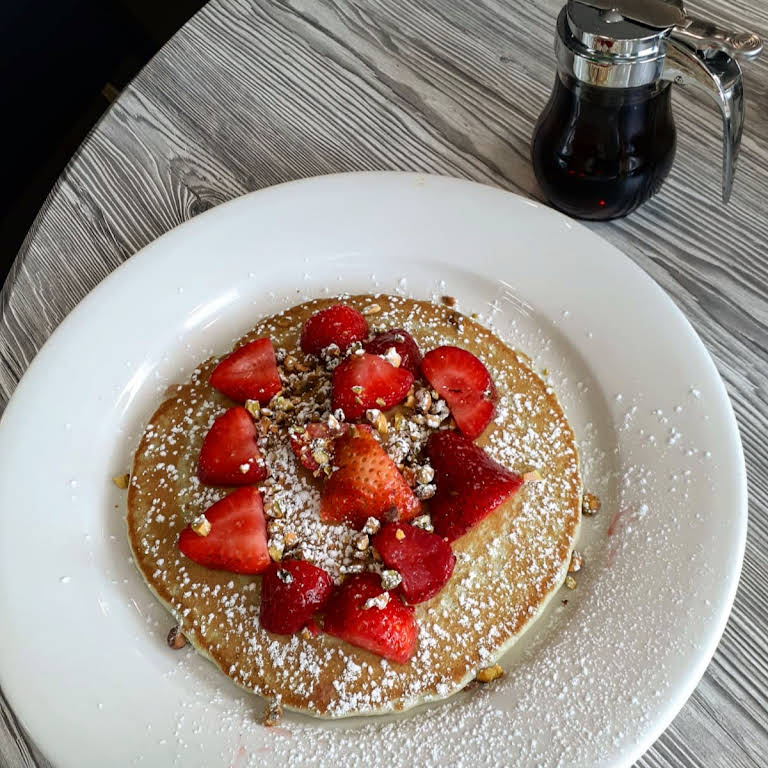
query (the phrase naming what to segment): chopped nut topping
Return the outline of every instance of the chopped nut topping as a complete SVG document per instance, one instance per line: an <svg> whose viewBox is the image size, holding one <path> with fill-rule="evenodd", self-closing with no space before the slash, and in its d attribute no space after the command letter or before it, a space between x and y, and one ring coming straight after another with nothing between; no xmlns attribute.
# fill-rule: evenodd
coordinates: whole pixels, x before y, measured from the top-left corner
<svg viewBox="0 0 768 768"><path fill-rule="evenodd" d="M524 483L529 483L538 482L542 480L542 475L538 470L534 469L533 470L527 471L523 473L522 478Z"/></svg>
<svg viewBox="0 0 768 768"><path fill-rule="evenodd" d="M281 507L277 501L272 501L270 505L267 507L266 512L267 516L274 518L284 518L284 512Z"/></svg>
<svg viewBox="0 0 768 768"><path fill-rule="evenodd" d="M270 534L274 535L283 533L285 525L284 521L280 519L275 520L271 520L267 525L267 529Z"/></svg>
<svg viewBox="0 0 768 768"><path fill-rule="evenodd" d="M287 371L290 372L297 370L297 366L298 362L297 358L293 355L288 354L284 361L284 366Z"/></svg>
<svg viewBox="0 0 768 768"><path fill-rule="evenodd" d="M368 305L361 310L361 314L367 316L377 314L381 312L382 310L381 306L377 303L373 303Z"/></svg>
<svg viewBox="0 0 768 768"><path fill-rule="evenodd" d="M413 393L411 393L413 392L409 393L404 403L405 406L409 408L414 408L415 406L415 397Z"/></svg>
<svg viewBox="0 0 768 768"><path fill-rule="evenodd" d="M338 418L332 414L329 414L326 422L328 427L333 431L337 431L341 429L341 423Z"/></svg>
<svg viewBox="0 0 768 768"><path fill-rule="evenodd" d="M396 539L401 540L405 539L405 532L401 529L403 528L398 528L395 534Z"/></svg>
<svg viewBox="0 0 768 768"><path fill-rule="evenodd" d="M291 531L289 531L284 534L284 548L291 548L297 544L298 540L297 534Z"/></svg>
<svg viewBox="0 0 768 768"><path fill-rule="evenodd" d="M277 411L288 411L293 410L294 406L293 402L288 398L278 393L270 402L270 406Z"/></svg>
<svg viewBox="0 0 768 768"><path fill-rule="evenodd" d="M284 584L288 584L292 583L294 579L291 573L284 569L279 569L276 573L277 578Z"/></svg>
<svg viewBox="0 0 768 768"><path fill-rule="evenodd" d="M211 530L211 523L204 514L202 514L193 520L190 526L193 531L199 536L204 537L208 536Z"/></svg>
<svg viewBox="0 0 768 768"><path fill-rule="evenodd" d="M568 570L571 573L576 573L582 570L584 563L584 558L582 554L576 550L573 550Z"/></svg>
<svg viewBox="0 0 768 768"><path fill-rule="evenodd" d="M182 633L178 624L177 626L172 627L167 636L167 645L174 650L179 650L186 646L187 642L188 642L186 638Z"/></svg>
<svg viewBox="0 0 768 768"><path fill-rule="evenodd" d="M427 484L431 483L434 478L435 471L429 464L425 464L418 468L417 473L417 479L420 484Z"/></svg>
<svg viewBox="0 0 768 768"><path fill-rule="evenodd" d="M416 390L414 397L416 408L423 413L427 414L432 406L432 398L428 389L424 388Z"/></svg>
<svg viewBox="0 0 768 768"><path fill-rule="evenodd" d="M425 421L427 426L433 429L437 429L439 427L442 420L438 415L433 415L431 414L427 416Z"/></svg>
<svg viewBox="0 0 768 768"><path fill-rule="evenodd" d="M124 474L122 475L117 475L112 478L113 483L121 490L125 490L129 487L130 479L130 474Z"/></svg>
<svg viewBox="0 0 768 768"><path fill-rule="evenodd" d="M385 355L383 355L383 359L390 363L393 367L397 368L400 367L402 360L401 355L399 354L394 346L387 348Z"/></svg>
<svg viewBox="0 0 768 768"><path fill-rule="evenodd" d="M374 517L369 517L366 521L361 531L371 536L377 533L380 528L380 523L378 519Z"/></svg>
<svg viewBox="0 0 768 768"><path fill-rule="evenodd" d="M427 500L434 497L436 493L436 485L432 483L428 484L421 484L417 486L414 492L418 499L422 500Z"/></svg>
<svg viewBox="0 0 768 768"><path fill-rule="evenodd" d="M333 416L337 421L341 423L345 421L345 415L343 409L339 408L333 411Z"/></svg>
<svg viewBox="0 0 768 768"><path fill-rule="evenodd" d="M577 585L577 580L571 575L567 576L565 581L565 585L568 589L572 590L576 589Z"/></svg>
<svg viewBox="0 0 768 768"><path fill-rule="evenodd" d="M365 388L361 385L354 385L350 387L351 390L354 394L359 395L363 393L364 389Z"/></svg>
<svg viewBox="0 0 768 768"><path fill-rule="evenodd" d="M381 585L383 589L388 590L394 589L401 583L402 579L401 575L397 570L386 569L381 572Z"/></svg>
<svg viewBox="0 0 768 768"><path fill-rule="evenodd" d="M431 533L435 530L431 522L431 518L428 514L424 514L417 517L411 520L411 524L415 527L420 528Z"/></svg>
<svg viewBox="0 0 768 768"><path fill-rule="evenodd" d="M358 550L363 551L367 549L369 545L369 536L364 533L360 533L355 536L354 541L354 545Z"/></svg>
<svg viewBox="0 0 768 768"><path fill-rule="evenodd" d="M489 683L503 676L504 672L500 665L496 665L479 670L475 679L482 683Z"/></svg>
<svg viewBox="0 0 768 768"><path fill-rule="evenodd" d="M385 407L387 402L383 399L385 398L377 397L375 403L381 407Z"/></svg>
<svg viewBox="0 0 768 768"><path fill-rule="evenodd" d="M600 499L594 494L585 492L582 499L582 513L588 516L591 516L597 513L601 507Z"/></svg>
<svg viewBox="0 0 768 768"><path fill-rule="evenodd" d="M243 474L247 474L250 468L250 464L248 463L244 463L239 466L239 471Z"/></svg>
<svg viewBox="0 0 768 768"><path fill-rule="evenodd" d="M321 448L317 448L312 451L312 457L317 464L321 467L330 463L330 457L326 451Z"/></svg>
<svg viewBox="0 0 768 768"><path fill-rule="evenodd" d="M307 626L303 627L300 633L303 639L306 640L310 640L313 636L312 632L306 627Z"/></svg>
<svg viewBox="0 0 768 768"><path fill-rule="evenodd" d="M264 725L268 727L273 727L279 724L282 718L283 712L282 706L278 697L267 701L265 707Z"/></svg>
<svg viewBox="0 0 768 768"><path fill-rule="evenodd" d="M268 551L271 559L276 562L280 562L282 559L284 551L284 541L282 537L278 535L271 538L268 544Z"/></svg>
<svg viewBox="0 0 768 768"><path fill-rule="evenodd" d="M372 597L366 600L362 607L365 610L372 608L384 609L390 600L390 595L388 591L386 591L375 597Z"/></svg>

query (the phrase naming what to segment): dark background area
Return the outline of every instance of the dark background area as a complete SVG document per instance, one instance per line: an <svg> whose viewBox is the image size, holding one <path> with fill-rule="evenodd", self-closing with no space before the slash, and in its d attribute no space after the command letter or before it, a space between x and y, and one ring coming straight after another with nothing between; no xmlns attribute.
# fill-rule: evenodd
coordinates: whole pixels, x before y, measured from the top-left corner
<svg viewBox="0 0 768 768"><path fill-rule="evenodd" d="M2 3L0 10L0 111L5 150L2 184L0 188L0 286L5 276L33 220L60 173L87 134L120 91L184 22L205 4L205 0L24 0Z"/></svg>

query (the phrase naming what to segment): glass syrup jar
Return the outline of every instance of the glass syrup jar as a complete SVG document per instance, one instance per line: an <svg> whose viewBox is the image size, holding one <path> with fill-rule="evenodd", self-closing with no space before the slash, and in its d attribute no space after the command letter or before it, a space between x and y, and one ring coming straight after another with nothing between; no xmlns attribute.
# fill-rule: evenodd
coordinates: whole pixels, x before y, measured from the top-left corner
<svg viewBox="0 0 768 768"><path fill-rule="evenodd" d="M687 15L680 3L659 0L570 0L558 17L556 38L557 74L553 92L536 125L532 148L533 167L542 192L555 207L576 218L603 220L627 215L658 191L671 168L675 152L676 134L671 105L670 84L688 85L704 91L719 105L723 120L723 159L722 202L729 200L743 127L744 109L742 74L737 58L748 59L758 56L763 46L755 34L727 32Z"/></svg>

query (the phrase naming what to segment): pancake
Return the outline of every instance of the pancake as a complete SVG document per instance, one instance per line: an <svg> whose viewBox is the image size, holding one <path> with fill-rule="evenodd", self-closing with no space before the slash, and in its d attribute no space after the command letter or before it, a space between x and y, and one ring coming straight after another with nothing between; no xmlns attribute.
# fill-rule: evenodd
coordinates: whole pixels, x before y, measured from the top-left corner
<svg viewBox="0 0 768 768"><path fill-rule="evenodd" d="M280 361L286 354L304 358L297 350L301 327L310 314L340 301L369 313L375 303L381 310L367 316L371 329L406 328L425 352L445 343L463 347L481 358L492 375L498 396L495 418L477 441L494 459L519 472L539 470L541 481L528 483L453 545L457 560L452 577L438 595L414 608L419 631L417 651L409 663L400 665L326 634L275 635L262 630L258 621L260 578L207 569L182 556L176 547L180 530L229 490L202 486L196 478L196 463L203 438L214 419L233 403L208 385L208 376L218 360L205 361L186 383L177 387L151 418L136 452L128 495L127 527L136 565L153 592L174 616L189 641L239 686L267 697L278 697L284 707L317 716L340 717L399 711L458 692L483 668L493 665L534 621L564 581L580 521L582 488L575 437L551 388L532 369L530 361L473 320L446 306L398 297L378 295L314 300L259 321L236 345L264 336L271 338ZM292 533L300 556L328 570L334 579L375 565L357 559L351 538L359 532L345 524L323 524L319 517L320 483L296 463L285 434L275 427L263 454L271 475L261 486L266 509L278 504L282 531ZM327 409L330 393L328 377L295 371L295 361L285 358L280 365L288 393L305 389L306 408ZM402 460L403 440L395 429L384 445L396 461Z"/></svg>

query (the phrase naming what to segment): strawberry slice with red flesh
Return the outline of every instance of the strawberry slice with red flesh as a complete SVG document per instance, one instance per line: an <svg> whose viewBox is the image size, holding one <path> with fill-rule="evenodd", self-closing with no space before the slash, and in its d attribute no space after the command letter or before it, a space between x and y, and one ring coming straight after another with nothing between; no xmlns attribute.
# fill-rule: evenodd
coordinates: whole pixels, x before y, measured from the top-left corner
<svg viewBox="0 0 768 768"><path fill-rule="evenodd" d="M364 343L363 347L368 353L379 355L385 355L390 348L394 348L401 359L400 367L411 372L414 376L418 375L422 357L421 353L417 344L410 334L405 330L397 328L378 334L372 339Z"/></svg>
<svg viewBox="0 0 768 768"><path fill-rule="evenodd" d="M281 391L282 385L277 367L274 349L270 339L262 338L245 344L220 361L211 374L209 381L212 386L236 402L243 403L247 400L257 400L263 405L268 403L272 397Z"/></svg>
<svg viewBox="0 0 768 768"><path fill-rule="evenodd" d="M441 346L427 353L422 360L421 371L429 383L446 401L459 429L471 439L480 435L490 421L494 412L495 390L490 374L482 362L473 354L463 349L452 346Z"/></svg>
<svg viewBox="0 0 768 768"><path fill-rule="evenodd" d="M522 477L490 458L486 452L467 437L455 431L439 431L432 434L427 442L426 453L435 472L436 494L430 501L430 511L435 533L451 542L456 540L487 516L519 489L523 482Z"/></svg>
<svg viewBox="0 0 768 768"><path fill-rule="evenodd" d="M350 427L349 431L335 441L333 464L338 467L323 485L321 500L321 519L326 522L336 522L347 521L358 527L362 526L369 516L379 519L389 518L399 522L409 520L420 512L421 504L396 466L368 429L360 425Z"/></svg>
<svg viewBox="0 0 768 768"><path fill-rule="evenodd" d="M365 339L368 334L368 327L366 319L360 312L349 306L339 304L314 313L305 323L302 329L300 340L300 345L303 352L307 354L318 354L323 349L335 343L343 353L352 343Z"/></svg>
<svg viewBox="0 0 768 768"><path fill-rule="evenodd" d="M314 615L324 607L333 590L333 583L329 574L324 570L308 562L299 560L285 560L280 563L272 562L263 574L261 586L260 623L265 630L279 634L292 634L299 631L308 624Z"/></svg>
<svg viewBox="0 0 768 768"><path fill-rule="evenodd" d="M205 513L210 525L210 531L207 536L200 536L189 526L180 532L178 543L179 550L193 561L208 568L228 571L240 574L257 574L265 570L271 561L268 553L266 527L261 495L256 488L247 487L236 490L210 507Z"/></svg>
<svg viewBox="0 0 768 768"><path fill-rule="evenodd" d="M333 439L344 433L347 428L346 424L341 425L340 429L332 430L327 424L314 422L306 425L303 431L290 434L290 444L294 454L302 465L311 472L315 473L320 469L320 465L313 456L314 449L319 448L332 456L333 448Z"/></svg>
<svg viewBox="0 0 768 768"><path fill-rule="evenodd" d="M383 410L391 408L404 400L415 378L411 372L401 367L397 368L377 355L366 353L361 355L351 355L334 369L332 379L332 409L342 408L347 420L354 420L362 417L367 409L372 408Z"/></svg>
<svg viewBox="0 0 768 768"><path fill-rule="evenodd" d="M426 601L438 594L452 575L456 559L449 544L438 535L413 526L390 523L383 526L373 539L372 543L388 567L399 572L403 579L397 589L408 603L414 604Z"/></svg>
<svg viewBox="0 0 768 768"><path fill-rule="evenodd" d="M324 631L351 644L368 650L387 659L403 664L412 657L416 649L418 630L412 607L404 605L396 594L382 589L379 576L372 573L361 573L349 578L335 590L325 608ZM383 594L388 594L389 598L381 608L374 605L365 608L366 602Z"/></svg>
<svg viewBox="0 0 768 768"><path fill-rule="evenodd" d="M245 408L238 406L229 409L214 421L202 444L197 469L198 477L202 483L210 485L248 485L261 481L268 475L257 444L257 431L252 418Z"/></svg>

